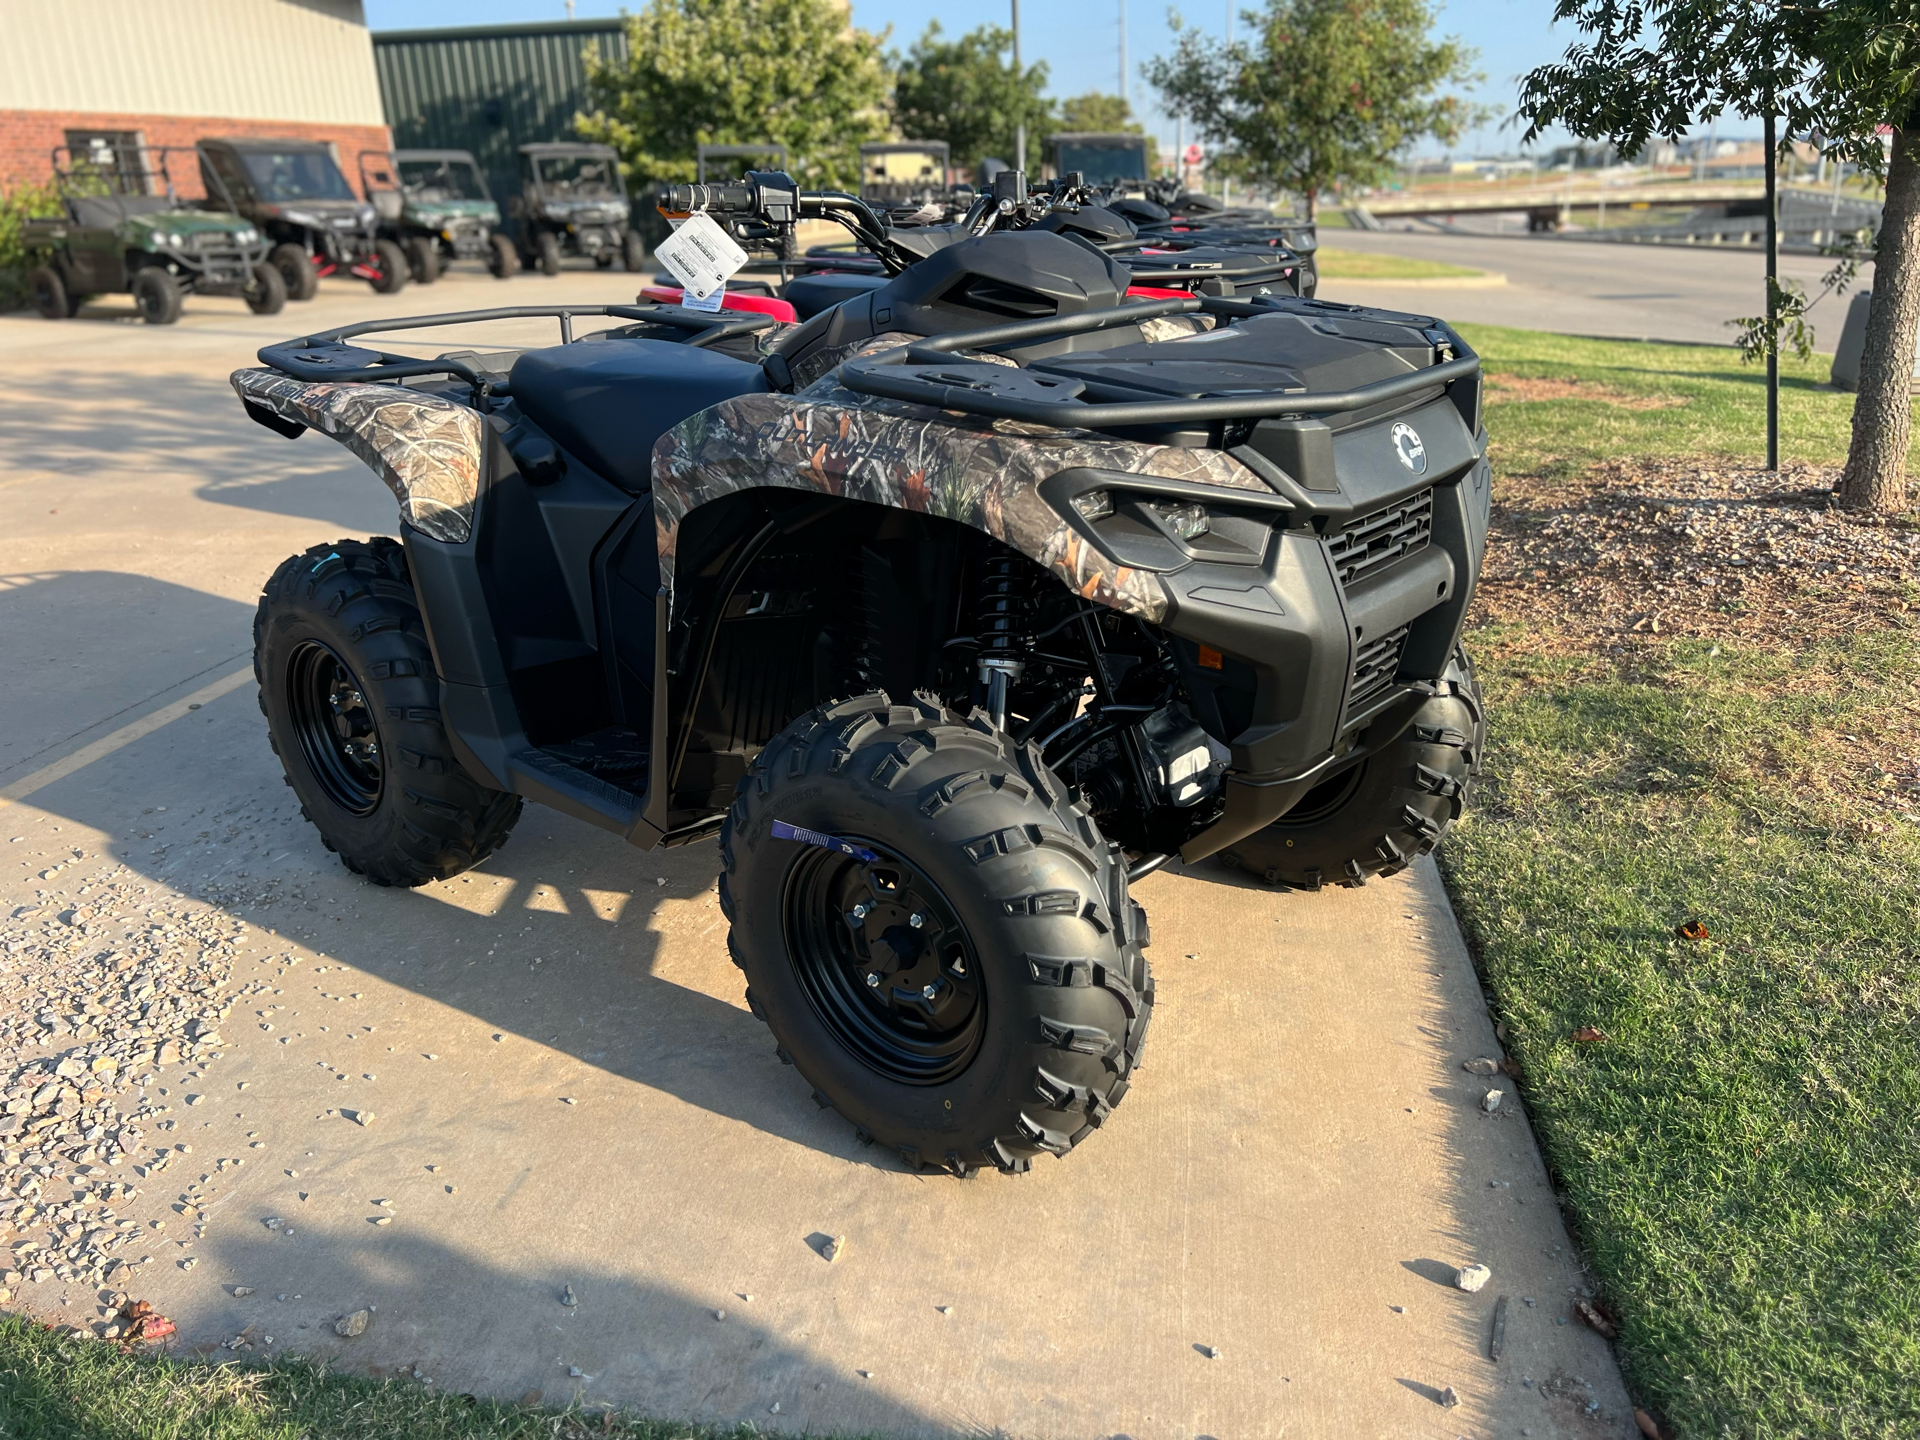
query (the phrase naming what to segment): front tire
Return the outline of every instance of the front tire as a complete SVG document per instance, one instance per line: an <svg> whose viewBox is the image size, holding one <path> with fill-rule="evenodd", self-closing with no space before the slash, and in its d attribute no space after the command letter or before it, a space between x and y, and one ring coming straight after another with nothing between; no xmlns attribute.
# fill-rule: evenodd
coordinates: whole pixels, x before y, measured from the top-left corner
<svg viewBox="0 0 1920 1440"><path fill-rule="evenodd" d="M370 258L373 266L378 273L369 283L374 291L381 294L394 294L405 288L410 274L406 257L396 242L383 239L375 242Z"/></svg>
<svg viewBox="0 0 1920 1440"><path fill-rule="evenodd" d="M968 722L927 698L896 706L879 692L812 711L768 744L741 783L722 830L721 904L732 925L728 949L746 975L748 1006L773 1030L779 1052L864 1137L898 1150L911 1167L932 1163L964 1177L984 1165L1022 1174L1040 1153L1064 1154L1105 1120L1123 1096L1139 1063L1153 1001L1144 913L1127 897L1124 859L1038 756L980 721ZM776 822L799 830L800 838L776 838ZM852 843L858 854L828 847L830 838Z"/></svg>
<svg viewBox="0 0 1920 1440"><path fill-rule="evenodd" d="M171 325L179 320L183 305L183 289L170 273L156 266L149 266L135 273L130 289L138 311L143 321L151 325Z"/></svg>
<svg viewBox="0 0 1920 1440"><path fill-rule="evenodd" d="M1431 852L1464 810L1480 766L1486 727L1484 706L1469 658L1460 649L1407 729L1386 748L1307 794L1287 816L1222 851L1222 861L1277 884L1313 891L1331 883L1356 888L1372 877L1396 874L1418 856Z"/></svg>
<svg viewBox="0 0 1920 1440"><path fill-rule="evenodd" d="M440 714L439 686L403 548L391 539L321 545L283 562L265 588L254 621L255 673L271 742L306 817L349 869L380 885L415 886L458 875L503 845L521 810L521 799L473 782L456 759Z"/></svg>
<svg viewBox="0 0 1920 1440"><path fill-rule="evenodd" d="M251 312L260 315L276 315L285 307L288 299L288 291L281 273L274 265L264 263L251 267L252 283L244 297Z"/></svg>
<svg viewBox="0 0 1920 1440"><path fill-rule="evenodd" d="M497 279L507 279L514 275L520 267L518 252L509 237L495 233L490 241L489 271Z"/></svg>
<svg viewBox="0 0 1920 1440"><path fill-rule="evenodd" d="M647 257L644 245L639 234L628 230L623 239L622 250L624 269L631 273L638 273L645 268Z"/></svg>
<svg viewBox="0 0 1920 1440"><path fill-rule="evenodd" d="M437 242L428 237L416 236L407 240L406 255L413 282L423 285L432 284L441 274L441 256Z"/></svg>
<svg viewBox="0 0 1920 1440"><path fill-rule="evenodd" d="M79 307L78 298L70 296L60 274L51 267L37 267L29 275L29 285L35 308L43 317L50 319L73 318Z"/></svg>
<svg viewBox="0 0 1920 1440"><path fill-rule="evenodd" d="M539 268L543 274L550 277L558 275L561 271L562 257L561 247L557 236L549 231L541 231L536 241Z"/></svg>
<svg viewBox="0 0 1920 1440"><path fill-rule="evenodd" d="M313 300L318 288L318 275L312 260L302 246L293 242L284 242L272 248L268 260L280 272L289 298L298 301Z"/></svg>

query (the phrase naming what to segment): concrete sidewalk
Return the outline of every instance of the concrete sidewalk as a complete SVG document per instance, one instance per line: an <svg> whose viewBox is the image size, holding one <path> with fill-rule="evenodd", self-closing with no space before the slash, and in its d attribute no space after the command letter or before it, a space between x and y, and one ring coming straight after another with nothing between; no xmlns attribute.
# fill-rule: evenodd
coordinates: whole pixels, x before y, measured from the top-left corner
<svg viewBox="0 0 1920 1440"><path fill-rule="evenodd" d="M249 424L224 376L264 341L357 317L493 304L627 300L628 277L578 273L497 285L476 274L392 298L333 284L275 321L198 301L178 328L0 316L0 997L22 1006L38 986L84 982L98 956L193 946L197 961L230 974L221 1037L121 1092L155 1109L137 1154L81 1168L94 1190L117 1179L142 1233L115 1284L171 1315L181 1349L220 1356L244 1333L251 1350L334 1357L346 1369L547 1402L640 1406L664 1417L914 1436L1631 1436L1630 1405L1603 1341L1574 1321L1568 1302L1582 1282L1525 1120L1508 1085L1462 1073L1461 1061L1499 1051L1479 989L1431 864L1357 892L1287 895L1212 866L1163 871L1136 887L1150 911L1161 999L1139 1082L1111 1123L1065 1162L966 1182L907 1173L812 1100L746 1009L713 893L711 847L646 854L554 813L529 808L509 844L479 871L413 892L375 889L352 878L320 845L282 784L249 683L191 698L246 666L258 585L285 554L345 534L392 531L387 492L355 460L317 436L290 443ZM108 1290L62 1281L25 1282L14 1303L39 1317L92 1323ZM9 1076L29 1060L68 1053L79 1032L23 1044L5 1056ZM1493 1271L1477 1294L1452 1285L1455 1267L1477 1261ZM1495 1304L1508 1297L1504 1355L1487 1358ZM335 1335L335 1319L365 1307L371 1324L355 1339ZM150 1175L134 1177L163 1147L192 1146ZM1490 1085L1509 1089L1494 1114L1480 1108Z"/></svg>

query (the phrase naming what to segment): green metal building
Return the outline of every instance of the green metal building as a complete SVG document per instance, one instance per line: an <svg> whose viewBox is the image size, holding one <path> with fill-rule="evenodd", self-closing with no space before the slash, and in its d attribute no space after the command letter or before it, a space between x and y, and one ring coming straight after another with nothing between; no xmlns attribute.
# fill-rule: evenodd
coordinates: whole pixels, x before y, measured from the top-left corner
<svg viewBox="0 0 1920 1440"><path fill-rule="evenodd" d="M614 19L378 32L372 38L381 97L396 148L465 149L475 154L501 206L519 190L517 146L574 138L573 117L587 106L582 52L591 49L610 59L624 59L629 51L623 21Z"/></svg>

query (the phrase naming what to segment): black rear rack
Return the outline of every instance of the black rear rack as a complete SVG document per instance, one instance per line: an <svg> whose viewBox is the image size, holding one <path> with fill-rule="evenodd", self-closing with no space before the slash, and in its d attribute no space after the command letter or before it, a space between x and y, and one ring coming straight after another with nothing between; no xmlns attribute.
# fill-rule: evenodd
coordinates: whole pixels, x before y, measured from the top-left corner
<svg viewBox="0 0 1920 1440"><path fill-rule="evenodd" d="M263 364L297 379L314 383L399 380L430 375L452 375L464 380L473 388L476 404L488 396L512 393L500 376L483 372L452 356L424 359L349 345L345 341L364 334L531 318L557 318L562 344L574 343L573 320L577 317L610 317L663 325L696 333L685 343L698 348L732 336L757 332L777 323L772 316L754 312L703 312L677 305L638 305L509 307L358 323L264 347L257 354Z"/></svg>
<svg viewBox="0 0 1920 1440"><path fill-rule="evenodd" d="M946 335L844 362L840 382L855 392L1049 427L1094 430L1203 423L1221 420L1317 416L1357 411L1477 375L1480 359L1450 328L1431 320L1422 327L1435 348L1454 357L1398 376L1340 392L1287 391L1261 395L1225 395L1183 399L1138 398L1139 392L953 356L953 351L999 351L1168 315L1201 312L1234 320L1297 310L1347 313L1355 307L1285 298L1247 301L1201 296L1148 302Z"/></svg>

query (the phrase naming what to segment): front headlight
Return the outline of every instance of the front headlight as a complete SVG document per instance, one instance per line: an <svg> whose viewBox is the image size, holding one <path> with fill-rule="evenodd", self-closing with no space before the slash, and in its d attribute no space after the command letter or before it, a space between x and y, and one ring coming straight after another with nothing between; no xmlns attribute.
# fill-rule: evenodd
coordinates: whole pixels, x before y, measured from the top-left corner
<svg viewBox="0 0 1920 1440"><path fill-rule="evenodd" d="M258 232L250 227L236 232L235 237L236 244L249 245L256 243L259 238Z"/></svg>
<svg viewBox="0 0 1920 1440"><path fill-rule="evenodd" d="M177 247L180 243L180 236L173 232L163 231L156 231L153 237L156 244L166 247Z"/></svg>

